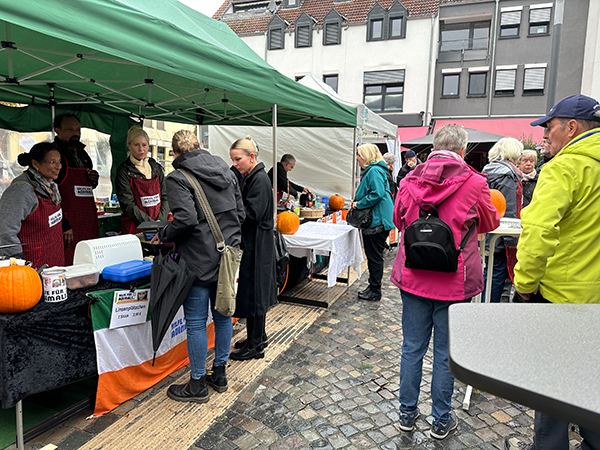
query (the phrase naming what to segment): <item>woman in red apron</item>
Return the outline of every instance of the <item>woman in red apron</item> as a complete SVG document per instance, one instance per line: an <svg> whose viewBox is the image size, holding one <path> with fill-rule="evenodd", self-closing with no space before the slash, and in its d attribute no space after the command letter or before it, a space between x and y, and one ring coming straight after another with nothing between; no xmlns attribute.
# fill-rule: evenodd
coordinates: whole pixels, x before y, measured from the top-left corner
<svg viewBox="0 0 600 450"><path fill-rule="evenodd" d="M131 155L118 167L116 177L116 193L123 213L122 220L122 234L136 234L142 231L136 227L141 223L147 221L162 221L167 220L169 208L166 198L166 188L164 178L164 170L155 160L148 156L149 148L149 138L146 132L138 126L130 127L127 139L127 145Z"/></svg>
<svg viewBox="0 0 600 450"><path fill-rule="evenodd" d="M25 172L14 180L4 193L0 202L0 255L21 257L32 262L34 267L39 268L45 264L49 266L65 266L64 247L73 241L73 233L67 221L63 221L61 205L61 196L55 181L61 168L61 155L53 143L43 142L33 146L29 153L23 153L18 156L18 162L23 166L29 166Z"/></svg>

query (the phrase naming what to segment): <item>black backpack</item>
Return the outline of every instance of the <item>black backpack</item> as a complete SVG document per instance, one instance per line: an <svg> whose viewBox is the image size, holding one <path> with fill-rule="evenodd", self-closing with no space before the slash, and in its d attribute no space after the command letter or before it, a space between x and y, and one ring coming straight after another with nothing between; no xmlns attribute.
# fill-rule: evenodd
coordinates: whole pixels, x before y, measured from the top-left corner
<svg viewBox="0 0 600 450"><path fill-rule="evenodd" d="M439 218L437 207L431 204L426 204L420 207L419 218L406 227L404 232L405 264L406 268L453 273L458 271L458 258L476 224L475 220L460 244L460 248L456 249L453 233L449 225ZM431 212L426 211L423 207L431 207Z"/></svg>

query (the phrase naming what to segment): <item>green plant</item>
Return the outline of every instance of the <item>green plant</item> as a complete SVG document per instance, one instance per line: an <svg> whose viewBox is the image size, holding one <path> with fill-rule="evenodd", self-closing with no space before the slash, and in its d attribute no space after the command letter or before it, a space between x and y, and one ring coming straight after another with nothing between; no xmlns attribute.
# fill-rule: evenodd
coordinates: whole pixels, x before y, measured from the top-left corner
<svg viewBox="0 0 600 450"><path fill-rule="evenodd" d="M334 311L333 310L332 315L337 316L339 315L339 311Z"/></svg>
<svg viewBox="0 0 600 450"><path fill-rule="evenodd" d="M524 149L528 149L535 150L538 144L535 143L533 139L533 135L529 134L531 135L525 136L524 133L520 139L524 147Z"/></svg>

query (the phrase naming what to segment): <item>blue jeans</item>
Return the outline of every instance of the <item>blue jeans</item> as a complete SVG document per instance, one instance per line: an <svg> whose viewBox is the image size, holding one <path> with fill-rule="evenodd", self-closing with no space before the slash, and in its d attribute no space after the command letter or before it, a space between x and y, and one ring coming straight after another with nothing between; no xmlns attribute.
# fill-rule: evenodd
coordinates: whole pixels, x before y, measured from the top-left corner
<svg viewBox="0 0 600 450"><path fill-rule="evenodd" d="M569 450L569 439L568 435L569 423L560 419L535 411L535 417L534 428L535 432L534 441L534 449L539 450ZM582 450L600 450L600 432L594 431L580 427L580 434L583 439L581 446Z"/></svg>
<svg viewBox="0 0 600 450"><path fill-rule="evenodd" d="M448 306L458 302L434 300L401 291L402 303L402 319L403 341L401 358L399 399L401 414L411 414L417 411L421 380L423 359L427 351L433 329L434 340L433 347L434 356L432 381L431 386L432 412L433 418L443 423L448 423L454 384L454 378L449 371L448 360Z"/></svg>
<svg viewBox="0 0 600 450"><path fill-rule="evenodd" d="M494 256L492 278L492 282L490 302L493 303L499 303L504 289L504 285L505 281L509 276L506 253L503 248L503 252L495 252ZM487 275L488 257L485 258L486 266L483 273L484 277L484 289L482 293L482 303L485 298Z"/></svg>
<svg viewBox="0 0 600 450"><path fill-rule="evenodd" d="M224 365L228 361L232 332L232 321L230 317L224 316L214 309L217 282L209 287L192 286L183 304L187 331L187 346L190 362L191 378L199 379L206 374L206 362L208 342L206 330L209 306L210 304L215 330L215 353L214 366Z"/></svg>

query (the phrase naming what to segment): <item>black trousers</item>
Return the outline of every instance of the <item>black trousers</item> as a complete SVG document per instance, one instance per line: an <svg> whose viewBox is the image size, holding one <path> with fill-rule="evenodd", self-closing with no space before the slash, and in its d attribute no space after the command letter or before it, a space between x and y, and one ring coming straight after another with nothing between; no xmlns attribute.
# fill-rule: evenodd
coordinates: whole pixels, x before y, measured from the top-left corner
<svg viewBox="0 0 600 450"><path fill-rule="evenodd" d="M246 323L248 343L248 348L252 349L267 342L266 327L266 314L261 316L257 316L251 317L246 318Z"/></svg>
<svg viewBox="0 0 600 450"><path fill-rule="evenodd" d="M381 231L383 232L372 234L362 234L364 248L367 259L369 274L369 280L368 280L371 291L380 293L382 281L384 264L383 257L383 253L386 246L386 241L389 231Z"/></svg>

